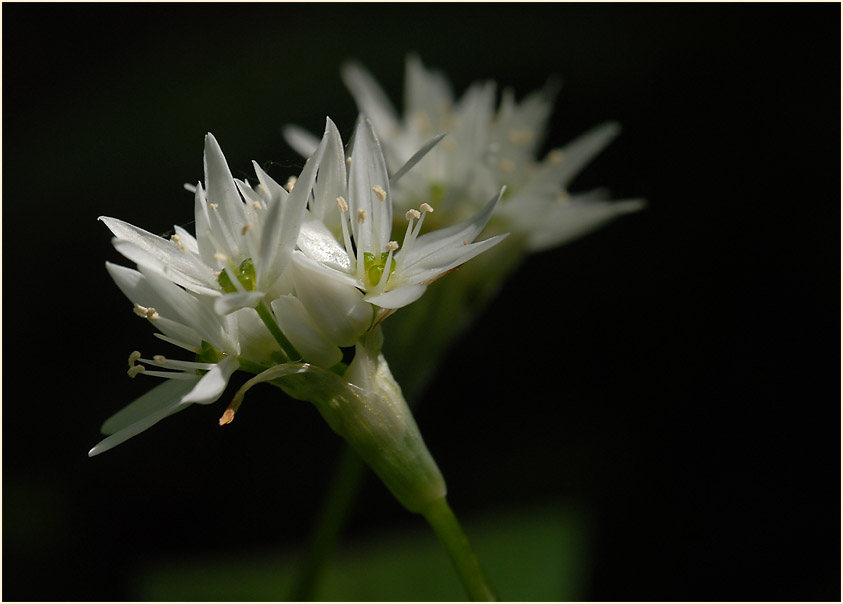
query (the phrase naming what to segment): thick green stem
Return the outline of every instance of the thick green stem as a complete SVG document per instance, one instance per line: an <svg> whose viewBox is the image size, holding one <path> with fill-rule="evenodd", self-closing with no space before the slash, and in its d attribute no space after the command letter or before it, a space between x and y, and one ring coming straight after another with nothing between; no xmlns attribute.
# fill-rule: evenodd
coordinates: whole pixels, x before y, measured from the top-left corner
<svg viewBox="0 0 843 604"><path fill-rule="evenodd" d="M433 502L429 508L423 514L431 526L446 550L457 571L463 585L472 601L498 601L463 530L444 497Z"/></svg>

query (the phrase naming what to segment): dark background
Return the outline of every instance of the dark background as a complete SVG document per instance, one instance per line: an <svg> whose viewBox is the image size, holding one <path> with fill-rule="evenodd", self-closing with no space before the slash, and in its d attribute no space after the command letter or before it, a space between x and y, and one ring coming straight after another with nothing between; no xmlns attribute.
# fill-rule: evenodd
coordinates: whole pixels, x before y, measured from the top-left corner
<svg viewBox="0 0 843 604"><path fill-rule="evenodd" d="M549 501L575 505L590 517L591 536L583 600L840 600L840 8L839 4L428 4L3 5L3 600L117 600L138 598L132 584L137 566L162 557L302 545L340 445L311 407L254 390L248 411L226 430L215 426L224 404L189 409L103 456L87 459L102 420L153 384L125 377L125 359L132 349L152 349L156 340L109 279L102 262L119 260L97 215L114 215L159 234L192 220L192 198L181 185L202 178L202 136L214 132L237 176L250 172L250 160L271 161L278 180L298 171L302 161L281 139L279 127L291 121L318 132L328 114L347 136L357 112L339 77L340 61L354 56L369 68L395 102L400 103L405 54L416 50L426 65L443 69L459 94L474 80L492 78L523 96L557 74L565 80L547 136L555 147L606 119L620 120L625 132L579 179L580 188L606 184L620 197L645 196L650 207L572 245L532 257L448 359L416 418L449 483L451 504L462 516ZM419 526L373 479L368 481L350 519L350 538L387 527Z"/></svg>

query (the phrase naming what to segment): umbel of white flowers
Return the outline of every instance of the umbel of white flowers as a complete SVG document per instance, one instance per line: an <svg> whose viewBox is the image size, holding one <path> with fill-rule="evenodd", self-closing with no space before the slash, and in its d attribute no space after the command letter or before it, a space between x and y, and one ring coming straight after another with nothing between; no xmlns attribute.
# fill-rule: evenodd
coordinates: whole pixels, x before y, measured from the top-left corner
<svg viewBox="0 0 843 604"><path fill-rule="evenodd" d="M588 233L614 218L644 208L643 200L610 201L604 189L572 194L568 188L575 177L621 131L618 123L608 122L598 126L563 147L550 150L541 161L537 158L558 86L552 82L517 103L511 90L504 90L497 108L495 82L475 83L457 100L443 74L425 68L416 56L407 58L404 97L404 114L399 115L372 76L360 66L350 63L343 67L342 76L360 109L369 116L383 146L387 168L395 170L410 158L422 144L439 132L448 132L447 138L429 153L394 191L396 207L407 211L423 200L450 211L476 212L503 185L508 192L494 214L504 229L524 238L528 251L537 251L561 245ZM307 157L318 144L317 139L297 126L286 126L283 133L290 145Z"/></svg>
<svg viewBox="0 0 843 604"><path fill-rule="evenodd" d="M503 192L499 192L473 217L447 228L420 235L421 222L434 208L426 203L404 213L408 228L401 244L389 238L393 222L390 186L439 141L431 141L390 177L372 124L361 115L347 153L336 127L329 118L322 138L297 179L291 179L287 191L254 163L257 184L234 179L216 140L209 133L205 140L205 182L194 187L195 237L179 226L168 240L117 219L100 217L114 235L114 247L138 269L105 263L109 273L134 306L134 314L150 322L159 338L189 353L189 361L131 353L128 374L164 378L163 382L107 420L101 430L108 436L89 451L90 457L108 450L193 403L210 404L220 397L237 369L257 375L242 388L220 423L230 422L247 389L264 380L280 387L296 398L313 402L333 429L345 437L408 508L417 512L430 497L444 496L444 483L381 353L380 323L390 314L422 296L428 284L502 240L501 235L474 244ZM343 364L343 348L354 346L355 354L349 366Z"/></svg>

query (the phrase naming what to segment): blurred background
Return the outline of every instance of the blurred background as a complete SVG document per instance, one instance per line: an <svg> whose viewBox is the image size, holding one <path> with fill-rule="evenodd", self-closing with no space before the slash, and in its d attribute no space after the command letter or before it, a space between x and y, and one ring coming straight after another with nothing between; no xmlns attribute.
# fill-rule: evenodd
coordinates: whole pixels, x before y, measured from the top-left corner
<svg viewBox="0 0 843 604"><path fill-rule="evenodd" d="M311 406L256 387L235 423L223 429L216 422L226 403L188 409L102 456L87 459L102 421L155 383L125 376L131 350L165 352L104 271L104 261L121 262L98 215L116 216L161 235L192 221L192 197L181 184L201 180L203 135L215 133L236 176L250 176L253 158L280 181L300 170L303 161L281 140L280 127L291 122L320 133L327 114L349 135L357 112L338 75L341 61L355 57L368 68L399 107L407 52L445 72L459 95L473 81L492 78L521 98L556 75L564 81L546 140L555 147L609 118L621 122L625 131L577 180L575 190L607 185L617 197L645 197L650 207L564 248L533 256L450 355L415 415L449 484L450 498L504 600L840 600L840 8L839 4L2 4L3 25L3 600L282 600L330 480L341 444ZM456 579L421 518L406 513L372 477L365 481L319 597L339 600L462 599Z"/></svg>

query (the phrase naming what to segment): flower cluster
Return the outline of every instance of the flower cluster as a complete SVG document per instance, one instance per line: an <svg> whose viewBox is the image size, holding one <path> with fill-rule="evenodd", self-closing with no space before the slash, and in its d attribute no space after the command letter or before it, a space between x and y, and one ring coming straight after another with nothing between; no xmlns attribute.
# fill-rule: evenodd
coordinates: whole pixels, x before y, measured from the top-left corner
<svg viewBox="0 0 843 604"><path fill-rule="evenodd" d="M410 159L422 145L430 142L436 134L447 132L447 137L432 149L395 191L395 205L405 212L423 200L454 213L469 215L477 210L504 185L508 190L495 214L501 231L508 231L523 237L528 251L536 251L562 245L591 231L615 217L641 209L644 205L642 200L609 201L603 189L573 194L568 188L575 177L620 131L618 124L611 122L600 125L561 148L551 149L541 161L537 157L546 129L557 87L553 82L517 103L512 90L504 90L497 108L495 82L475 83L457 100L446 79L439 73L426 69L417 57L409 56L406 67L404 115L400 116L370 74L360 66L351 63L344 66L342 76L359 107L370 119L384 147L384 155L389 169L396 169ZM304 155L309 155L319 140L296 126L287 126L284 131L288 144Z"/></svg>
<svg viewBox="0 0 843 604"><path fill-rule="evenodd" d="M282 187L255 163L256 183L234 179L215 137L209 134L205 141L205 182L194 187L195 237L179 226L168 240L114 218L100 218L114 234L115 249L138 266L136 270L107 262L108 272L133 304L135 314L151 322L160 338L192 354L192 360L173 360L158 354L146 359L138 351L129 355L129 376L156 376L167 380L107 420L101 429L108 436L88 453L92 456L108 450L192 403L209 404L219 399L236 369L259 374L281 365L311 365L343 376L353 383L356 374L343 363L343 348L358 347L387 315L421 297L427 285L502 240L502 234L476 243L502 193L494 194L478 212L457 225L420 235L421 222L435 209L427 201L405 211L406 233L401 243L392 240L393 206L391 188L432 146L425 146L390 174L372 123L361 115L348 150L330 119L299 176Z"/></svg>

